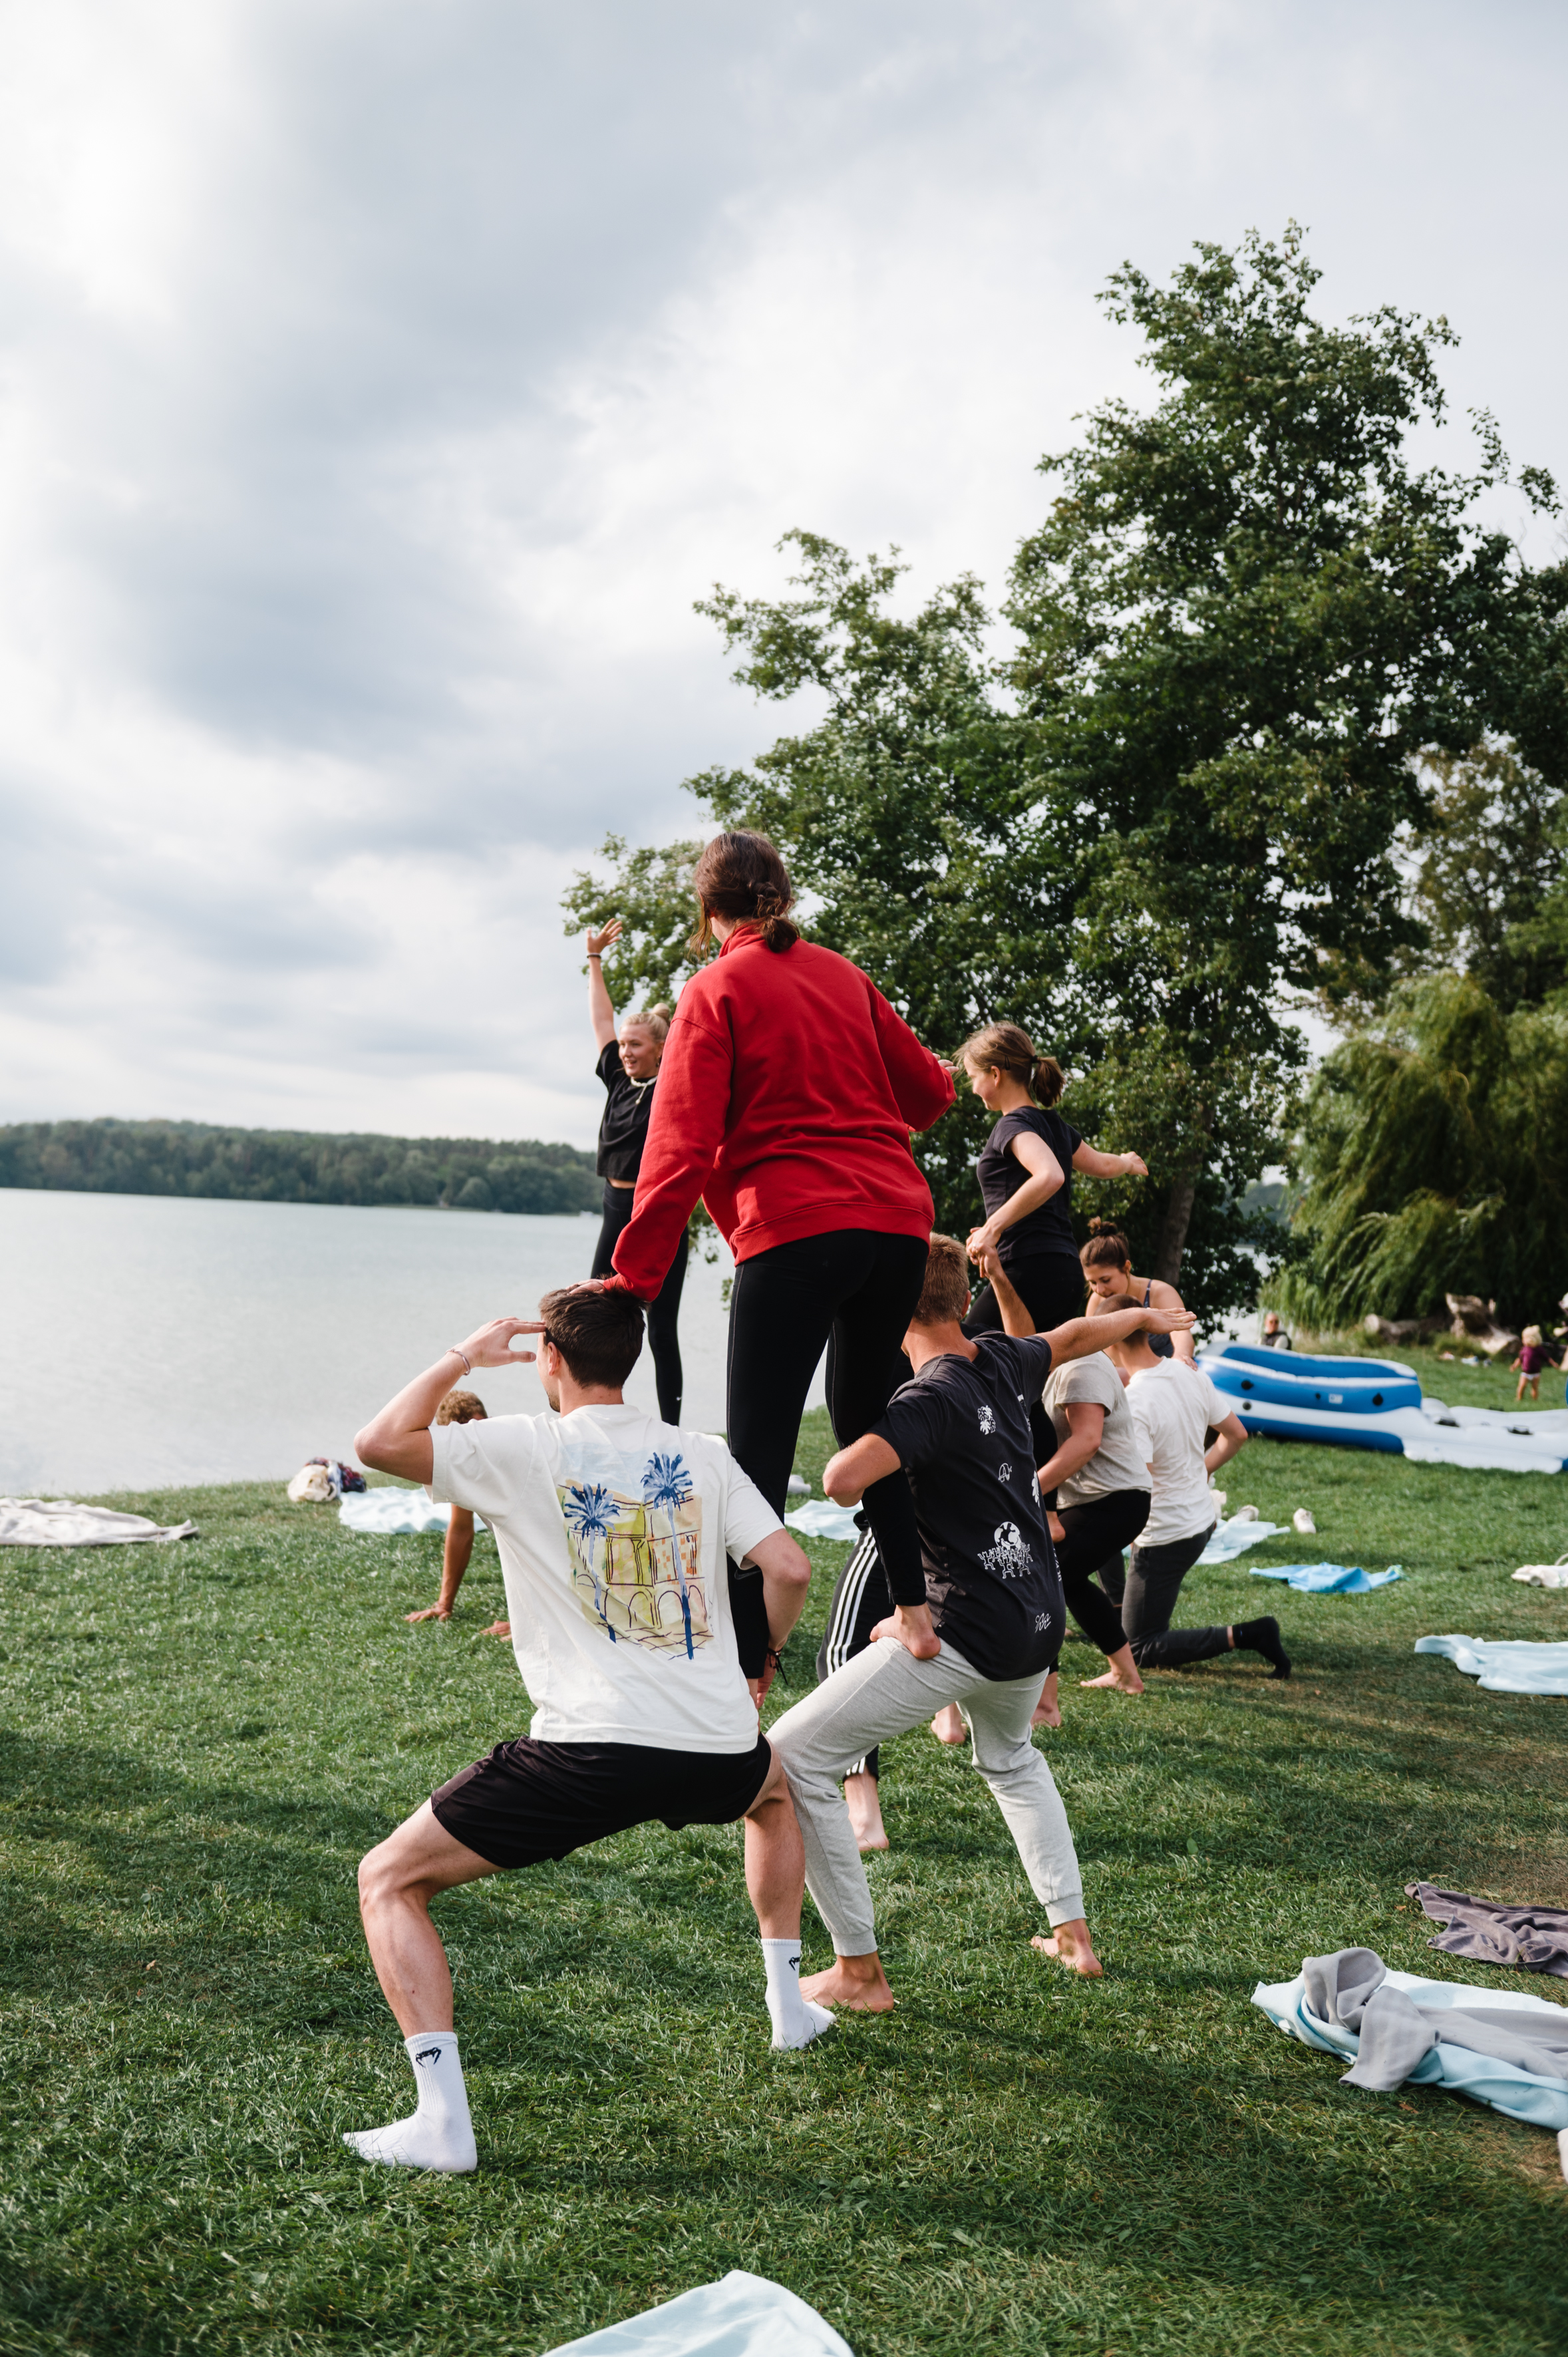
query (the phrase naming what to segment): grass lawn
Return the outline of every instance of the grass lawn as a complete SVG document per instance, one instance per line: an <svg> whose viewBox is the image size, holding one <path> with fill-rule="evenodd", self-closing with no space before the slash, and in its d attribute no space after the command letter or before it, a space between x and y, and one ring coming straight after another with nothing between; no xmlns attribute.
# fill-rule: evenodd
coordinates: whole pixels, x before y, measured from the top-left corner
<svg viewBox="0 0 1568 2357"><path fill-rule="evenodd" d="M449 1772L527 1722L510 1650L478 1633L502 1603L494 1552L482 1539L456 1621L409 1630L401 1613L435 1597L436 1541L350 1539L329 1509L287 1507L280 1484L115 1501L201 1524L200 1542L161 1549L4 1555L4 2068L0 2346L5 2352L534 2352L740 2266L779 2278L820 2308L863 2357L924 2352L1542 2357L1568 2347L1568 2202L1552 2137L1426 2090L1360 2093L1248 2005L1254 1982L1288 1978L1305 1954L1363 1943L1398 1966L1563 1998L1568 1987L1433 1955L1402 1885L1416 1878L1568 1905L1568 1703L1488 1695L1411 1644L1423 1631L1568 1638L1568 1597L1512 1586L1508 1572L1568 1548L1568 1479L1478 1473L1259 1440L1229 1472L1230 1495L1280 1521L1309 1503L1320 1537L1272 1542L1256 1559L1403 1563L1406 1581L1366 1598L1298 1598L1233 1567L1190 1576L1186 1620L1280 1613L1298 1674L1273 1684L1246 1658L1154 1681L1141 1704L1078 1691L1099 1658L1075 1646L1065 1659L1067 1725L1047 1745L1076 1830L1106 1981L1081 1986L1028 1948L1040 1919L985 1788L922 1729L884 1752L892 1854L871 1867L897 2013L846 2022L805 2056L772 2057L736 1828L633 1834L538 1873L499 1878L442 1901L482 2164L472 2179L416 2179L360 2164L338 2135L407 2109L412 2078L364 1958L353 1894L356 1858ZM842 1548L825 1545L787 1677L804 1685ZM800 1461L815 1476L827 1437L816 1417ZM807 1964L828 1951L808 1908Z"/></svg>

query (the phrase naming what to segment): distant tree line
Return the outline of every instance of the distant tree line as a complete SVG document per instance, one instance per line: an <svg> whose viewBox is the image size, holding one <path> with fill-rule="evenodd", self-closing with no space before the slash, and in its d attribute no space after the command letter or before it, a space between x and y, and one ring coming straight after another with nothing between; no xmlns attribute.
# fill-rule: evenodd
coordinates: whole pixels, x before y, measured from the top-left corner
<svg viewBox="0 0 1568 2357"><path fill-rule="evenodd" d="M533 1214L596 1211L602 1190L592 1155L564 1144L252 1130L181 1122L99 1119L0 1126L0 1187L319 1204L423 1207Z"/></svg>

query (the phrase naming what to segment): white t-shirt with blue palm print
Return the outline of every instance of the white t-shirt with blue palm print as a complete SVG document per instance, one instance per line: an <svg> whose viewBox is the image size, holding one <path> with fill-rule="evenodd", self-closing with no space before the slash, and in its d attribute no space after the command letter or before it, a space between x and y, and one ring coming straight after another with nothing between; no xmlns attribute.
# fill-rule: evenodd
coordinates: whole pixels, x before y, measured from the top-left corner
<svg viewBox="0 0 1568 2357"><path fill-rule="evenodd" d="M633 1406L593 1405L560 1415L510 1416L433 1427L432 1500L475 1510L494 1533L502 1566L516 1660L534 1706L531 1735L550 1742L621 1742L683 1751L734 1755L754 1749L759 1723L740 1667L729 1607L725 1555L739 1559L782 1525L721 1441L669 1426Z"/></svg>

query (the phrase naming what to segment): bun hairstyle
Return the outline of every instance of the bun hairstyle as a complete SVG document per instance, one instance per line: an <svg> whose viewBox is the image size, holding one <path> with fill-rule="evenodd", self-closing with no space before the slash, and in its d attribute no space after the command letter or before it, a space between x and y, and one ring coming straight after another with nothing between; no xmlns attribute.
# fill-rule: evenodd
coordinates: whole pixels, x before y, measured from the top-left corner
<svg viewBox="0 0 1568 2357"><path fill-rule="evenodd" d="M1089 1222L1090 1235L1079 1254L1080 1262L1086 1272L1091 1268L1112 1267L1130 1271L1132 1265L1131 1250L1126 1238L1113 1222L1093 1216Z"/></svg>
<svg viewBox="0 0 1568 2357"><path fill-rule="evenodd" d="M977 1065L997 1067L1006 1075L1020 1082L1043 1109L1050 1109L1058 1102L1066 1084L1066 1075L1055 1057L1036 1054L1028 1035L1016 1024L1000 1021L984 1027L967 1039L959 1049L957 1061L970 1057Z"/></svg>
<svg viewBox="0 0 1568 2357"><path fill-rule="evenodd" d="M629 1013L623 1017L621 1027L623 1030L630 1025L649 1030L660 1047L667 1037L671 1012L668 1006L660 1004L649 1009Z"/></svg>
<svg viewBox="0 0 1568 2357"><path fill-rule="evenodd" d="M700 905L699 921L689 946L700 952L712 937L712 920L715 915L759 932L770 951L782 953L800 937L787 914L793 901L792 887L784 861L769 839L758 833L742 829L715 835L702 853L693 875L693 887Z"/></svg>

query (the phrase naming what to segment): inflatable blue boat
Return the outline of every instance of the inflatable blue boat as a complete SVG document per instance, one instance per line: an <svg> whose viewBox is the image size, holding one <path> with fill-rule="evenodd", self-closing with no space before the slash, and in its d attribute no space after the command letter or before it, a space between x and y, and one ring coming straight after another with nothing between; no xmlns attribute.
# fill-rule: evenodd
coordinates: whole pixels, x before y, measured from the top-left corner
<svg viewBox="0 0 1568 2357"><path fill-rule="evenodd" d="M1234 1399L1236 1411L1250 1433L1406 1455L1414 1460L1523 1471L1561 1471L1568 1456L1568 1413L1451 1409L1436 1399L1424 1399L1414 1370L1402 1362L1370 1359L1316 1356L1232 1343L1198 1360L1218 1388Z"/></svg>

